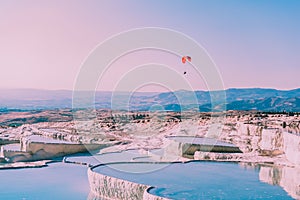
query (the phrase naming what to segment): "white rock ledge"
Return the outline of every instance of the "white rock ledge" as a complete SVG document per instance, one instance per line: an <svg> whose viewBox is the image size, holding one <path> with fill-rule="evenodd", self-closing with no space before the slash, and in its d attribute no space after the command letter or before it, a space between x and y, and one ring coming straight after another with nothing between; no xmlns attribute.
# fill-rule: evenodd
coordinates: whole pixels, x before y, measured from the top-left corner
<svg viewBox="0 0 300 200"><path fill-rule="evenodd" d="M1 148L0 156L4 158L9 162L18 162L33 161L51 159L57 157L59 157L76 153L86 152L107 147L112 145L111 143L101 144L86 144L64 143L53 143L41 142L29 141L25 140L21 142L19 150L15 149L7 149L3 145Z"/></svg>
<svg viewBox="0 0 300 200"><path fill-rule="evenodd" d="M166 198L153 195L148 192L152 187L152 186L145 185L137 183L132 182L125 180L101 174L93 171L92 169L100 165L98 165L88 169L88 178L91 190L91 192L94 194L89 196L89 200L107 199L130 200L169 200Z"/></svg>

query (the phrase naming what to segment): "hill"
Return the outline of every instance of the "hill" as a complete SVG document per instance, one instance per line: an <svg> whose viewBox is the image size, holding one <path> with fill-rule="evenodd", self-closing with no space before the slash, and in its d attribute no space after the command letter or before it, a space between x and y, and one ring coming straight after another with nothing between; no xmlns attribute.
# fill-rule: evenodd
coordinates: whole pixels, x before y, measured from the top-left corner
<svg viewBox="0 0 300 200"><path fill-rule="evenodd" d="M211 93L207 91L194 91L179 90L181 91L158 93L154 93L140 92L132 94L128 92L105 92L97 91L95 94L95 107L101 109L130 110L137 110L141 111L150 110L169 110L173 111L190 110L211 111L211 104L210 99ZM227 110L247 110L270 111L300 112L300 89L290 90L283 90L256 88L241 89L233 88L226 90L226 106ZM68 90L47 90L25 89L14 89L10 90L6 89L0 89L0 112L30 110L39 110L72 108L72 91Z"/></svg>

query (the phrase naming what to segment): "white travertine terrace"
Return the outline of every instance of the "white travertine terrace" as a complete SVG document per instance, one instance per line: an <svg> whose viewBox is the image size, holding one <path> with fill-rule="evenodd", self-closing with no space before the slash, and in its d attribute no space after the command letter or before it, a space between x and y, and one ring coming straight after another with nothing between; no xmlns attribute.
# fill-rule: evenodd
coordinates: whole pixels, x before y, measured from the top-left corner
<svg viewBox="0 0 300 200"><path fill-rule="evenodd" d="M105 199L111 199L134 200L141 200L139 199L148 200L168 200L167 198L159 197L148 193L148 189L152 187L150 186L132 182L125 180L108 176L98 173L94 172L90 167L88 170L88 175L90 186L92 192L95 196L91 199L101 199L101 197Z"/></svg>
<svg viewBox="0 0 300 200"><path fill-rule="evenodd" d="M94 145L98 145L110 143L114 144L121 143L104 149L100 151L106 153L130 149L138 149L157 161L186 161L191 159L202 160L231 161L271 164L279 169L280 180L277 184L281 186L295 198L299 198L298 196L299 178L294 174L299 174L300 162L300 147L299 125L300 117L277 114L270 114L266 116L258 116L254 113L229 113L226 118L222 132L217 138L218 140L234 144L243 152L240 153L206 152L196 151L192 157L184 158L180 151L178 144L173 143L166 137L173 136L190 136L205 137L209 126L209 118L211 117L209 113L193 115L187 118L178 120L173 117L179 113L169 113L170 116L162 120L155 116L140 120L133 120L129 122L124 122L116 117L114 122L107 120L110 116L103 116L93 122L75 130L73 122L45 122L33 124L25 124L16 128L0 128L0 141L3 144L13 142L32 135L39 135L52 138L65 140L76 143L84 143ZM2 144L2 156L11 157L15 156L10 154L18 154L23 153L23 156L33 156L30 152L40 156L38 159L44 159L55 156L61 152L73 153L74 150L79 151L81 147L72 148L58 147L57 144L42 144L39 142L30 142L27 144L23 143L23 151L4 151L10 147ZM109 183L107 183L107 191L97 192L96 188L101 184L101 180L95 180L102 175L90 173L90 174L95 193L101 196L114 189L109 187ZM275 174L268 169L262 168L260 178L267 182L274 179ZM123 180L113 180L116 182L110 182L119 185L126 184ZM91 125L96 134L86 134ZM163 149L163 154L157 153L151 150L160 148ZM110 177L102 177L105 181L112 180ZM174 155L174 147L180 154ZM134 183L128 183L128 187L131 186L135 188ZM284 128L282 125L284 121L288 126ZM16 156L14 161L21 161ZM144 192L147 187L142 187ZM146 194L141 191L140 195ZM6 160L2 157L1 161Z"/></svg>

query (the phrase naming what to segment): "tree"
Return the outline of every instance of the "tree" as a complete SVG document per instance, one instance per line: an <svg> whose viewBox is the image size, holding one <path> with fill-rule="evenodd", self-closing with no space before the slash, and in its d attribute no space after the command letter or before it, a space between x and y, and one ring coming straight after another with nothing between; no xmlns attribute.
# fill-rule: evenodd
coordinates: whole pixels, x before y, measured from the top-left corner
<svg viewBox="0 0 300 200"><path fill-rule="evenodd" d="M286 126L286 122L283 122L282 127L285 128L286 128L287 124Z"/></svg>

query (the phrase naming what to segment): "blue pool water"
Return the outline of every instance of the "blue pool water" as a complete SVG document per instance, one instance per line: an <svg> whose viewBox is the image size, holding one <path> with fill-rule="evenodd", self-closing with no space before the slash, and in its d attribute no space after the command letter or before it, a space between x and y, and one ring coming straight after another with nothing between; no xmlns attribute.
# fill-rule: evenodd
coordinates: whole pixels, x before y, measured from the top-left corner
<svg viewBox="0 0 300 200"><path fill-rule="evenodd" d="M87 199L89 192L89 185L87 175L87 167L85 166L72 164L60 163L51 163L48 167L38 168L16 169L0 170L0 199L7 200L41 200L39 199L48 200L53 200L76 199L80 200Z"/></svg>
<svg viewBox="0 0 300 200"><path fill-rule="evenodd" d="M174 199L293 199L282 187L265 183L260 180L261 176L265 179L275 180L272 174L266 173L260 174L260 166L252 167L246 167L236 163L210 162L198 162L167 164L131 163L107 165L96 167L94 171L111 176L135 182L155 186L149 192L156 195ZM0 170L0 199L17 200L46 199L73 199L75 200L88 199L89 189L86 166L58 162L50 164L48 167L38 168ZM105 154L105 158L110 156L113 161L118 154ZM137 152L133 151L128 153L128 158L137 155ZM284 179L284 173L278 177L283 182L291 183ZM292 191L297 187L290 188L284 188L293 193L298 191ZM129 159L122 154L125 160Z"/></svg>
<svg viewBox="0 0 300 200"><path fill-rule="evenodd" d="M245 168L236 163L199 162L190 162L188 163L182 163L170 164L153 171L146 173L132 173L132 169L145 168L150 169L152 164L139 163L121 164L114 164L119 166L110 167L109 165L96 167L94 171L107 175L143 184L155 186L149 193L173 199L293 199L281 187L270 185L259 180L259 168ZM124 169L122 171L116 170L116 168ZM129 167L131 172L125 172ZM157 167L158 163L151 167Z"/></svg>
<svg viewBox="0 0 300 200"><path fill-rule="evenodd" d="M102 163L121 162L128 162L136 160L150 161L154 161L147 157L147 155L142 154L137 150L127 150L125 151L115 152L100 154L94 154L82 153L76 154L69 156L65 156L65 161L73 163L79 163L88 164L94 166Z"/></svg>

